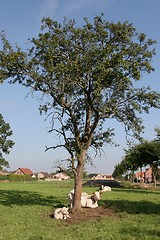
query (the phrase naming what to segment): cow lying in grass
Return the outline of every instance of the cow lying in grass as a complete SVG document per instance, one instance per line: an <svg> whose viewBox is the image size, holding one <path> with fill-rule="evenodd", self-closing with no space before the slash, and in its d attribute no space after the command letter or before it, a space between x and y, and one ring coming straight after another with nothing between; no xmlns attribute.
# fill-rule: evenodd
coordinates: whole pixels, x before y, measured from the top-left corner
<svg viewBox="0 0 160 240"><path fill-rule="evenodd" d="M68 210L70 209L67 207L62 207L64 208L59 208L55 209L54 213L54 217L55 219L59 219L63 220L64 219L65 221L66 218L70 218Z"/></svg>
<svg viewBox="0 0 160 240"><path fill-rule="evenodd" d="M92 195L88 195L86 192L82 192L81 199L81 207L94 208L98 207L98 200L100 200L100 195L101 195L100 191L95 191ZM70 206L70 208L73 208L74 194L74 190L72 190L68 195L69 202Z"/></svg>
<svg viewBox="0 0 160 240"><path fill-rule="evenodd" d="M101 193L108 191L111 191L111 187L102 185L101 186L99 190Z"/></svg>

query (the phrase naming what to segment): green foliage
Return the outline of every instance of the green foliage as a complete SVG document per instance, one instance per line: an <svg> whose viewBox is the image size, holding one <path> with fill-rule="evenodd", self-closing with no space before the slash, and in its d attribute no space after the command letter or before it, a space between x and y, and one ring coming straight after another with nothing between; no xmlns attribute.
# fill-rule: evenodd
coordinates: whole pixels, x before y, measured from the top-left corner
<svg viewBox="0 0 160 240"><path fill-rule="evenodd" d="M140 80L142 73L149 73L154 70L150 63L156 50L151 46L156 42L150 39L147 39L145 34L136 32L136 30L131 23L125 22L111 23L104 20L103 15L95 17L92 24L86 17L84 27L77 27L74 20L64 20L63 24L59 23L48 18L42 19L42 27L38 37L31 39L31 46L29 50L24 53L17 45L15 51L2 33L1 37L3 44L3 49L0 53L0 76L1 81L10 78L11 83L17 82L42 93L49 97L45 104L40 107L40 112L53 113L52 124L50 132L55 131L64 139L64 145L63 143L54 147L65 147L74 159L82 149L88 149L91 145L96 151L101 148L104 143L111 142L111 139L114 134L113 129L103 129L104 120L112 118L124 123L127 133L132 132L137 138L143 129L141 120L136 113L148 112L150 107L160 107L158 100L160 95L156 92L152 91L149 87L145 87L138 89L134 87L134 81ZM57 120L61 127L59 131L55 126Z"/></svg>
<svg viewBox="0 0 160 240"><path fill-rule="evenodd" d="M145 166L150 165L150 166L157 165L157 166L159 165L160 155L160 142L152 141L143 141L143 142L132 147L128 150L126 152L125 159L124 157L124 162L126 162L127 169L129 170L129 168L131 165L135 165L136 167L136 168ZM128 167L127 165L128 162Z"/></svg>
<svg viewBox="0 0 160 240"><path fill-rule="evenodd" d="M114 170L112 176L116 179L123 179L123 177L122 177L126 172L127 171L125 167L122 162L118 164L114 167Z"/></svg>
<svg viewBox="0 0 160 240"><path fill-rule="evenodd" d="M160 142L155 140L153 141L143 141L142 143L135 145L131 147L127 150L126 151L125 157L123 159L119 164L115 166L114 173L112 173L116 176L121 176L126 172L130 170L133 176L134 172L135 171L139 169L137 168L141 168L148 165L152 168L152 173L154 177L154 181L156 185L156 180L158 173L158 166L160 166Z"/></svg>
<svg viewBox="0 0 160 240"><path fill-rule="evenodd" d="M19 175L9 174L7 177L7 179L11 182L22 182L31 181L35 181L38 179L34 178L33 178L29 175Z"/></svg>
<svg viewBox="0 0 160 240"><path fill-rule="evenodd" d="M14 144L14 142L13 141L8 139L8 137L12 136L13 133L12 132L8 123L5 123L5 122L2 115L0 113L0 170L1 170L3 166L8 167L9 165L8 161L5 160L3 156L3 154L9 154L10 150Z"/></svg>
<svg viewBox="0 0 160 240"><path fill-rule="evenodd" d="M159 141L160 141L160 128L156 127L158 128L155 128L156 136L156 140Z"/></svg>
<svg viewBox="0 0 160 240"><path fill-rule="evenodd" d="M0 173L0 181L3 181L8 180L8 176L6 175L1 175Z"/></svg>

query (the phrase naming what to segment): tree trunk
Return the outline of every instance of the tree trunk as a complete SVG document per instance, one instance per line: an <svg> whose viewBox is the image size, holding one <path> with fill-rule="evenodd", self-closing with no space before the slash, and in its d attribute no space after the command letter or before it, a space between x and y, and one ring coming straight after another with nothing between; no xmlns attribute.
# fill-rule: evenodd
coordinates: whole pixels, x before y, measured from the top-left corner
<svg viewBox="0 0 160 240"><path fill-rule="evenodd" d="M134 170L132 170L131 173L131 182L134 183Z"/></svg>
<svg viewBox="0 0 160 240"><path fill-rule="evenodd" d="M156 188L156 179L157 173L156 169L153 168L152 171L153 179L154 185Z"/></svg>
<svg viewBox="0 0 160 240"><path fill-rule="evenodd" d="M158 171L158 167L156 166L152 166L152 173L154 184L155 188L156 186L156 179Z"/></svg>
<svg viewBox="0 0 160 240"><path fill-rule="evenodd" d="M78 162L75 175L74 192L73 210L74 211L80 211L81 209L81 200L82 188L82 184L83 170L84 162L86 151L84 151L79 155L78 160Z"/></svg>
<svg viewBox="0 0 160 240"><path fill-rule="evenodd" d="M154 179L154 187L156 187L156 175L153 175Z"/></svg>

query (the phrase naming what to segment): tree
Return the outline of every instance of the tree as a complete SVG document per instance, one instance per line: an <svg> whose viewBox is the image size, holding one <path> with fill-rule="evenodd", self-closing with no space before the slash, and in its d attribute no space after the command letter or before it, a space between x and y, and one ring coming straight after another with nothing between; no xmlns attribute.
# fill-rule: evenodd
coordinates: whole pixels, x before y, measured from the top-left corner
<svg viewBox="0 0 160 240"><path fill-rule="evenodd" d="M126 134L139 138L142 130L143 130L142 121L139 115L143 112L148 113L150 107L159 108L160 106L159 100L160 94L152 90L148 87L136 88L134 83L140 80L143 73L150 73L154 70L150 63L155 52L153 45L155 42L150 39L146 39L146 35L138 33L131 23L126 22L113 24L105 21L102 16L95 17L93 23L86 19L83 27L77 27L75 20L65 20L62 24L47 18L43 18L41 31L37 38L30 39L31 47L26 51L22 51L18 46L14 49L6 38L3 32L1 36L3 48L0 54L0 79L6 79L10 78L10 83L18 82L23 85L29 88L34 92L40 92L45 98L45 103L40 106L40 113L44 113L51 117L52 122L50 132L56 132L60 138L60 142L55 146L46 147L46 150L64 147L70 155L72 169L75 177L75 185L74 210L79 210L82 187L82 178L85 161L88 156L88 151L91 146L98 154L104 144L111 143L114 132L110 127L106 128L106 119L115 119L124 124Z"/></svg>
<svg viewBox="0 0 160 240"><path fill-rule="evenodd" d="M129 174L131 177L132 183L134 180L134 172L138 169L141 164L137 160L136 152L135 148L137 148L132 146L127 150L125 150L126 153L124 157L120 163L116 165L114 170L113 175L115 177L119 177L119 178L123 176L121 175L127 174L128 176L127 172L129 171L130 173Z"/></svg>
<svg viewBox="0 0 160 240"><path fill-rule="evenodd" d="M156 186L156 179L158 172L158 167L160 164L160 142L154 141L150 141L150 142L145 140L141 143L131 147L130 149L126 151L126 154L124 158L121 163L124 161L124 166L125 164L126 169L131 170L133 173L134 175L134 171L138 169L148 165L152 168L152 172L154 181L154 185Z"/></svg>
<svg viewBox="0 0 160 240"><path fill-rule="evenodd" d="M0 113L0 170L1 170L3 166L8 167L9 167L9 163L8 162L3 156L3 154L9 154L10 150L14 144L14 142L13 141L8 139L8 137L9 137L13 134L8 123L5 123L5 122L2 115Z"/></svg>
<svg viewBox="0 0 160 240"><path fill-rule="evenodd" d="M156 129L155 127L156 137L156 141L159 141L160 143L160 128L158 126Z"/></svg>
<svg viewBox="0 0 160 240"><path fill-rule="evenodd" d="M154 182L154 186L156 186L156 180L158 173L158 168L160 165L160 142L154 141L150 141L152 142L148 142L146 148L145 147L146 154L146 158L148 162L148 163L152 169L153 180Z"/></svg>
<svg viewBox="0 0 160 240"><path fill-rule="evenodd" d="M112 175L113 177L118 179L122 179L124 174L128 171L127 170L122 162L120 163L118 163L115 167Z"/></svg>

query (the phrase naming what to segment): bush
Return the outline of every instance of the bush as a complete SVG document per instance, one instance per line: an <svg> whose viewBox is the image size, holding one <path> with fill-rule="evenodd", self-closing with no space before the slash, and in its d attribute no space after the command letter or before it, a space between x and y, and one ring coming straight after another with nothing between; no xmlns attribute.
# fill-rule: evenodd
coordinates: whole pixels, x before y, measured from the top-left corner
<svg viewBox="0 0 160 240"><path fill-rule="evenodd" d="M8 176L6 175L0 175L0 181L4 181L8 180Z"/></svg>
<svg viewBox="0 0 160 240"><path fill-rule="evenodd" d="M7 176L9 181L12 182L19 182L32 181L36 181L37 179L38 178L33 178L29 175L16 175L10 174Z"/></svg>

